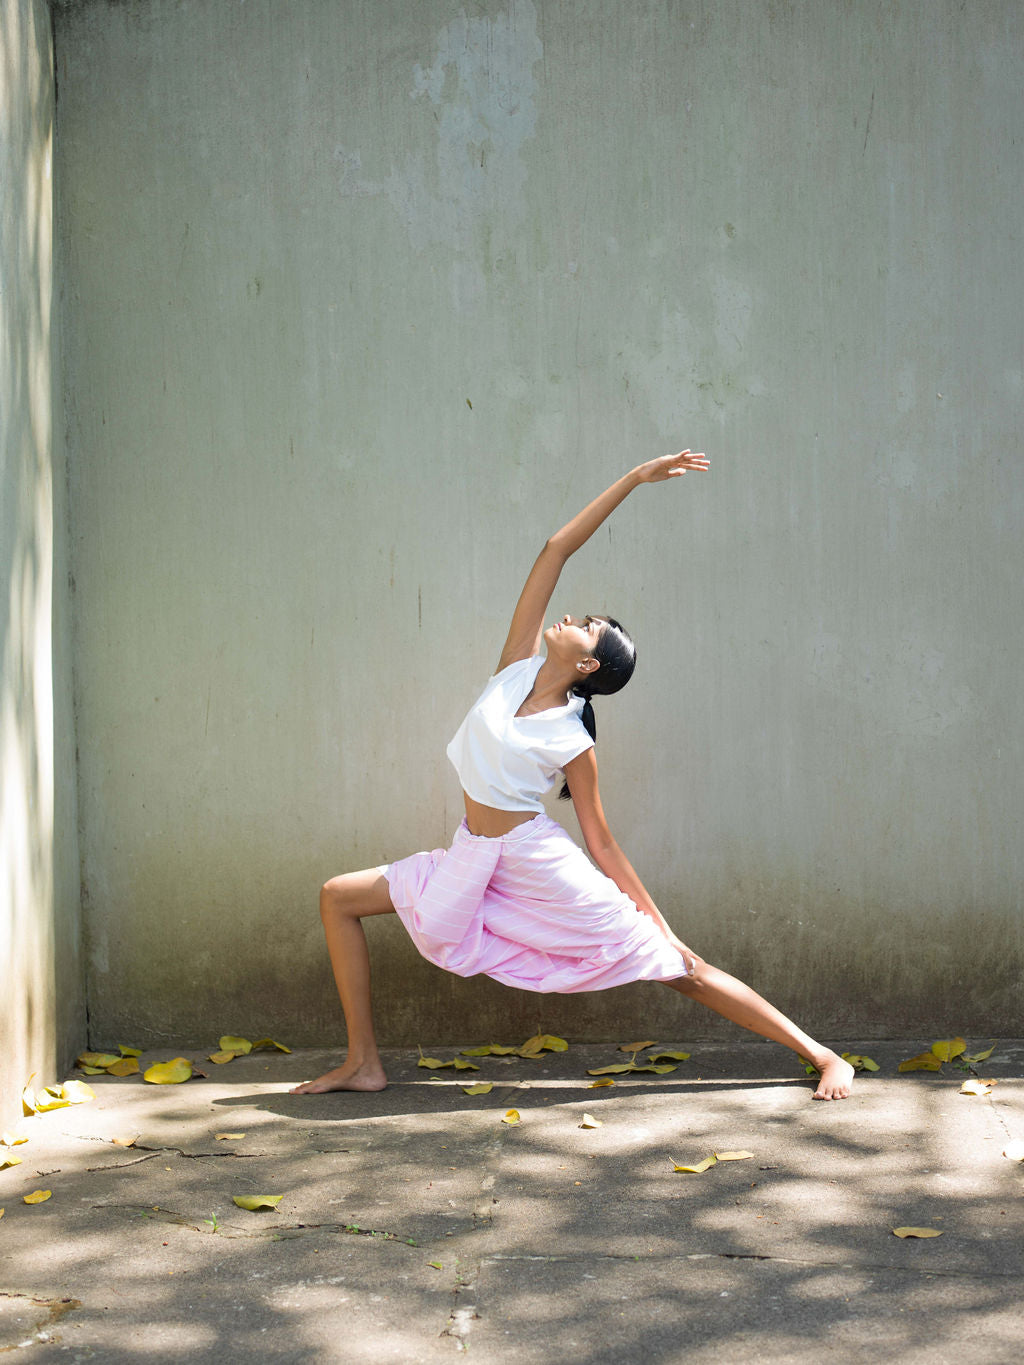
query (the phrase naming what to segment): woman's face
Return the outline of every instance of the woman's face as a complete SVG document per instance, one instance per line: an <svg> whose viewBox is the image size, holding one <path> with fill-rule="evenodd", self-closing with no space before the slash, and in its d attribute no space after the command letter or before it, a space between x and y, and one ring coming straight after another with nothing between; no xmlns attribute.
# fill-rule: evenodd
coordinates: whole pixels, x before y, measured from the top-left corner
<svg viewBox="0 0 1024 1365"><path fill-rule="evenodd" d="M592 655L605 624L604 618L591 615L577 618L566 614L544 632L544 639L549 655L576 662Z"/></svg>

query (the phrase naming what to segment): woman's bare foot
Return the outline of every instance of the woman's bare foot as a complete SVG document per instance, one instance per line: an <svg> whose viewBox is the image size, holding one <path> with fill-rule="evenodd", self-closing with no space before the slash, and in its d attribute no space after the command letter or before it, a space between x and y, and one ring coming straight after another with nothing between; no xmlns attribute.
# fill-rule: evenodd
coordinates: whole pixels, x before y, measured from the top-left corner
<svg viewBox="0 0 1024 1365"><path fill-rule="evenodd" d="M826 1051L813 1061L819 1071L819 1082L812 1098L819 1100L845 1099L849 1096L854 1075L854 1068L840 1056L830 1051Z"/></svg>
<svg viewBox="0 0 1024 1365"><path fill-rule="evenodd" d="M380 1091L386 1087L387 1079L384 1071L379 1062L369 1063L355 1063L347 1061L340 1066L329 1071L313 1081L304 1083L292 1088L291 1094L315 1094L346 1090L357 1091Z"/></svg>

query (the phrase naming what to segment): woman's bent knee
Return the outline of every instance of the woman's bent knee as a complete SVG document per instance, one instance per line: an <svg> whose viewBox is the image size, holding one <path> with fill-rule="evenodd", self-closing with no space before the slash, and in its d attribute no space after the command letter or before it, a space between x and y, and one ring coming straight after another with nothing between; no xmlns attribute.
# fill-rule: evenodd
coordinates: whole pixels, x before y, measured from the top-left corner
<svg viewBox="0 0 1024 1365"><path fill-rule="evenodd" d="M387 882L380 869L370 869L366 871L343 874L330 879L323 885L320 895L320 912L322 920L335 920L340 917L359 918L386 913L394 910Z"/></svg>

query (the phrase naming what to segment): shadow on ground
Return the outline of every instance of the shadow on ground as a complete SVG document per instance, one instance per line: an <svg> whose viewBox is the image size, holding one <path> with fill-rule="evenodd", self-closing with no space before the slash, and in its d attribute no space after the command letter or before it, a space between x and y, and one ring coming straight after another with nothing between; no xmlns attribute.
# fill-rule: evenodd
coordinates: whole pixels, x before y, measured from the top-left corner
<svg viewBox="0 0 1024 1365"><path fill-rule="evenodd" d="M562 1355L596 1361L870 1360L995 1362L1019 1359L1023 1167L1000 1155L1008 1140L1024 1137L1024 1045L1001 1044L985 1068L999 1083L987 1098L959 1095L963 1073L898 1075L895 1064L922 1043L864 1045L883 1067L843 1103L811 1103L811 1084L778 1048L700 1044L673 1075L619 1078L613 1087L593 1089L586 1069L621 1060L612 1047L581 1047L539 1061L482 1059L479 1073L429 1073L409 1051L389 1054L390 1088L375 1095L290 1096L287 1088L330 1064L327 1054L252 1055L179 1087L97 1077L95 1102L26 1120L22 1165L0 1173L0 1349L25 1345L34 1360L209 1361L255 1356L273 1361L421 1361L469 1350L478 1361L548 1362ZM741 1149L754 1154L693 1176L672 1171L716 1151ZM254 1215L232 1204L240 1194L280 1194L278 1208ZM935 1228L942 1237L901 1241L891 1231L905 1225ZM495 1082L489 1096L467 1097L460 1087L481 1078ZM52 1189L52 1199L31 1208L21 1198L34 1187ZM514 1106L522 1122L501 1122Z"/></svg>

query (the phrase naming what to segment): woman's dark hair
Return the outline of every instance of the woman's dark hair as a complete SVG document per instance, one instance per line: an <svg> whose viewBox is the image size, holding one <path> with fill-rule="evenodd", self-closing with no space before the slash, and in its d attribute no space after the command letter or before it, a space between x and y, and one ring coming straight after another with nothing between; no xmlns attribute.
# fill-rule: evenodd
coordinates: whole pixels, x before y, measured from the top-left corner
<svg viewBox="0 0 1024 1365"><path fill-rule="evenodd" d="M601 666L573 689L573 695L586 698L580 719L592 740L596 741L596 721L590 697L597 695L610 695L622 689L633 675L636 659L636 648L630 636L617 620L607 617L592 655ZM566 780L559 793L559 799L570 799L571 794Z"/></svg>

